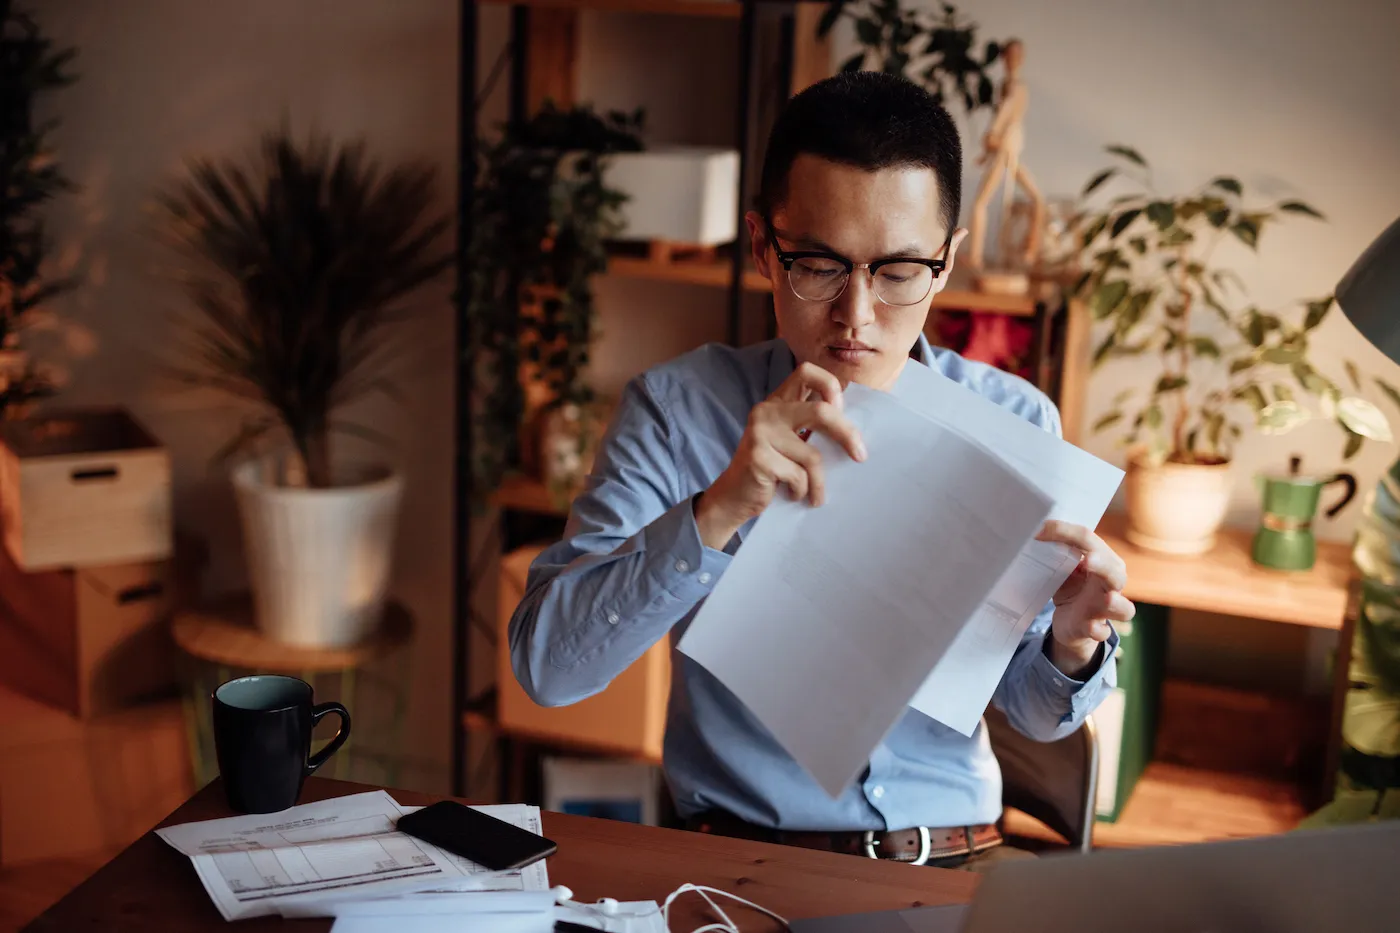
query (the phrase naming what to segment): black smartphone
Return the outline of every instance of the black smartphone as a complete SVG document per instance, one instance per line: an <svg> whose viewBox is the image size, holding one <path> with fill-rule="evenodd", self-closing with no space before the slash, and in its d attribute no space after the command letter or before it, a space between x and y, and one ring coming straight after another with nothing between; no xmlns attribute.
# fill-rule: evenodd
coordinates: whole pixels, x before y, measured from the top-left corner
<svg viewBox="0 0 1400 933"><path fill-rule="evenodd" d="M397 826L399 830L494 871L516 870L557 852L557 845L548 839L454 801L441 801L400 817Z"/></svg>

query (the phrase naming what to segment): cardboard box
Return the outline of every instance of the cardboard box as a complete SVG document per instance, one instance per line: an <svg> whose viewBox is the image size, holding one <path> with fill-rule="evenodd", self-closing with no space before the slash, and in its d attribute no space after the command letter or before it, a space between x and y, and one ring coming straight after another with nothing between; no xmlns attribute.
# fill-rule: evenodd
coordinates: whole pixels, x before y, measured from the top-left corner
<svg viewBox="0 0 1400 933"><path fill-rule="evenodd" d="M65 411L0 423L0 511L5 546L20 569L31 571L158 560L170 556L173 544L170 463L167 451L123 409L92 409Z"/></svg>
<svg viewBox="0 0 1400 933"><path fill-rule="evenodd" d="M497 678L499 726L506 731L569 747L656 762L661 760L670 677L670 641L662 639L615 679L603 692L567 707L541 708L526 694L514 674L510 658L508 632L509 619L524 594L529 565L544 547L532 546L511 551L500 562Z"/></svg>
<svg viewBox="0 0 1400 933"><path fill-rule="evenodd" d="M171 695L177 687L170 619L175 596L171 562L161 561L32 573L23 571L0 549L0 680L11 688L83 719L159 695Z"/></svg>

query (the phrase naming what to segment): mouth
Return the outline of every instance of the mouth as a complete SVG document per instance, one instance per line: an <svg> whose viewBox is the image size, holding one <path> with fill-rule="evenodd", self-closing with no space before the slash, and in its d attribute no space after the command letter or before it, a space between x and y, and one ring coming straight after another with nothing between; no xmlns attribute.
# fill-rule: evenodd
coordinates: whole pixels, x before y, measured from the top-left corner
<svg viewBox="0 0 1400 933"><path fill-rule="evenodd" d="M846 340L839 340L829 343L826 347L827 352L836 360L847 363L860 362L876 352L874 348L869 345L858 341Z"/></svg>

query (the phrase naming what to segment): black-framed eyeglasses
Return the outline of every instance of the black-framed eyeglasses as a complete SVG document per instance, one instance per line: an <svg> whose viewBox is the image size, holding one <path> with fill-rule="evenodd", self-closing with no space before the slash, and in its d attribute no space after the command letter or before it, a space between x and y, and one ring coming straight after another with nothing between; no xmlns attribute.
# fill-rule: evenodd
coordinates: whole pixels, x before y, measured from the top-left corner
<svg viewBox="0 0 1400 933"><path fill-rule="evenodd" d="M801 300L819 302L834 301L842 295L853 271L858 268L869 270L873 293L883 304L902 307L919 304L929 296L934 282L947 268L947 254L951 246L951 233L941 249L942 258L923 258L901 257L881 259L866 263L857 263L828 251L812 250L786 251L781 248L771 222L765 218L765 226L776 257L786 272L791 291Z"/></svg>

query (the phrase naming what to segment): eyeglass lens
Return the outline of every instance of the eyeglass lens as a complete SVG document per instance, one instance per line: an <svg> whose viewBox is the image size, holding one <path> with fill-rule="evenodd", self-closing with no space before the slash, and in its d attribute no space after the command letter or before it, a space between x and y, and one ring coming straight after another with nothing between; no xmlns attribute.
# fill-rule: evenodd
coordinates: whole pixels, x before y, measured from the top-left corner
<svg viewBox="0 0 1400 933"><path fill-rule="evenodd" d="M932 268L921 263L896 263L883 264L873 276L873 292L878 299L888 305L911 305L920 302L929 294L933 280ZM839 296L847 284L848 274L843 264L834 260L814 257L805 257L794 261L789 272L789 280L792 290L800 299L812 301L830 301Z"/></svg>

